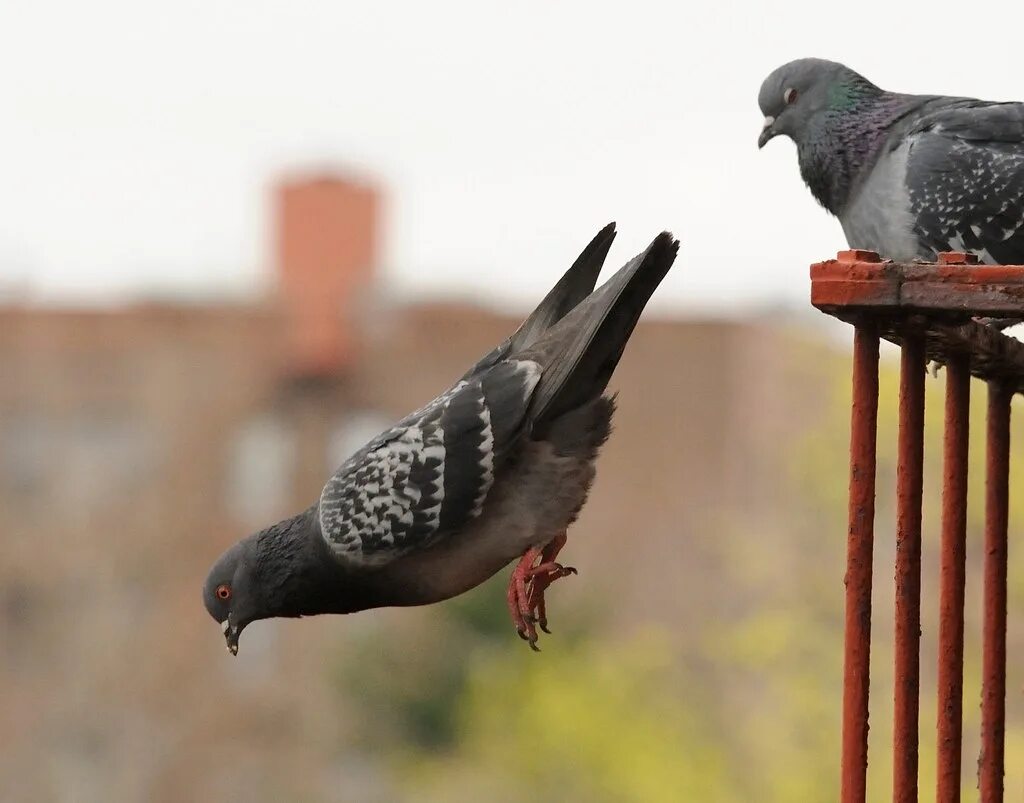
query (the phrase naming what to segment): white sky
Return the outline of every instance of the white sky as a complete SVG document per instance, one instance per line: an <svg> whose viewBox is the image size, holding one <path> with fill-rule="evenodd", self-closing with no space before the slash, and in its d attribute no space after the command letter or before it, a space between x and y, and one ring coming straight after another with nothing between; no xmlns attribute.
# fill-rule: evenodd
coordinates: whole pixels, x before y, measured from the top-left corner
<svg viewBox="0 0 1024 803"><path fill-rule="evenodd" d="M603 223L618 220L620 235L610 261L621 264L664 227L683 239L681 258L660 292L657 303L715 309L806 303L808 264L844 246L839 225L818 208L799 180L792 144L780 140L757 152L759 82L773 67L812 54L844 61L886 88L1024 100L1019 38L1024 6L1005 3L996 26L986 25L983 53L968 29L962 3L818 2L729 3L465 2L229 2L225 0L25 2L6 1L0 17L0 286L49 300L100 300L160 293L248 292L265 286L270 274L268 185L283 172L313 165L350 166L378 179L388 195L381 266L391 287L402 294L449 293L523 305L539 296Z"/></svg>

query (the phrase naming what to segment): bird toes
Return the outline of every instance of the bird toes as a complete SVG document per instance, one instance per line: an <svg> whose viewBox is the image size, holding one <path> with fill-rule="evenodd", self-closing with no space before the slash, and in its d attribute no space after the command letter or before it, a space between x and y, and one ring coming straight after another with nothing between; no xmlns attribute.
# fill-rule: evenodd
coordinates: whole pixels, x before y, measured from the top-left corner
<svg viewBox="0 0 1024 803"><path fill-rule="evenodd" d="M539 652L537 629L546 634L551 634L546 614L545 591L555 580L571 575L577 575L578 571L575 567L562 565L552 560L543 560L535 565L536 555L529 552L522 559L511 576L507 597L508 605L513 623L520 638L528 642L532 651Z"/></svg>
<svg viewBox="0 0 1024 803"><path fill-rule="evenodd" d="M526 620L524 627L517 628L517 632L521 639L528 642L531 649L535 652L541 651L537 645L538 636L532 620Z"/></svg>

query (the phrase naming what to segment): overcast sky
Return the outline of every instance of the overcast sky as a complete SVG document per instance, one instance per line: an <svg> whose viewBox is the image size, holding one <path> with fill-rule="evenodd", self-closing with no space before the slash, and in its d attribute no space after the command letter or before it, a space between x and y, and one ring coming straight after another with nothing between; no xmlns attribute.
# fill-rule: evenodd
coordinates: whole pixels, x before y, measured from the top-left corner
<svg viewBox="0 0 1024 803"><path fill-rule="evenodd" d="M541 294L600 226L614 218L621 229L612 260L623 262L663 227L682 238L681 260L659 294L659 304L719 309L806 302L808 263L831 255L844 244L838 224L817 206L799 180L792 144L779 139L758 153L757 87L772 67L810 54L844 61L886 88L1024 100L1019 36L1024 6L1004 4L997 27L986 27L983 53L976 51L961 4L860 2L853 20L835 16L843 5L815 2L723 3L466 2L262 2L105 0L18 3L0 9L0 285L48 299L106 299L160 293L246 292L265 287L271 274L268 187L280 173L315 165L351 167L379 182L388 195L381 266L390 287L404 294L457 294L520 304Z"/></svg>

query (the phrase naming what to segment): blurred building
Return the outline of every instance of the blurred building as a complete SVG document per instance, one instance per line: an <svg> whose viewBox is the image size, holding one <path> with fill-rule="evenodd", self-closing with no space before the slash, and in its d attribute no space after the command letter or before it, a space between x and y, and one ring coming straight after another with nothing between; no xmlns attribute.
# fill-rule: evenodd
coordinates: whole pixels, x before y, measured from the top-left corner
<svg viewBox="0 0 1024 803"><path fill-rule="evenodd" d="M235 539L309 504L341 459L389 423L433 396L519 322L479 306L434 304L390 308L375 291L379 200L374 189L335 177L283 184L277 191L277 292L260 305L144 304L118 309L55 309L13 305L0 308L0 520L4 557L0 564L0 688L19 690L6 698L0 740L0 799L124 800L263 799L250 762L272 750L276 761L318 765L310 752L290 754L280 741L297 728L332 727L288 678L313 678L323 658L309 629L263 630L279 647L263 661L231 664L224 675L221 636L202 608L199 590L210 562ZM615 431L599 470L596 492L575 532L581 547L566 552L595 587L616 586L621 616L663 617L682 628L700 607L689 603L714 581L691 534L724 525L713 511L754 509L777 492L774 455L812 407L814 381L790 349L777 348L786 333L754 324L644 319L631 342L613 385L623 391ZM258 712L226 693L248 671L267 694ZM649 581L665 575L666 554L690 567L686 583ZM261 650L256 626L246 633L241 652ZM751 398L764 410L789 411L787 416L751 415Z"/></svg>

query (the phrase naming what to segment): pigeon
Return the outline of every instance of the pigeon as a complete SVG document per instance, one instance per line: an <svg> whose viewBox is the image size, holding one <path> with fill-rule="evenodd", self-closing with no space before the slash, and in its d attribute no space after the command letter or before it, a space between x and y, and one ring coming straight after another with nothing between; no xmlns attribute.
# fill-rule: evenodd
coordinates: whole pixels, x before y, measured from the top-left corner
<svg viewBox="0 0 1024 803"><path fill-rule="evenodd" d="M350 613L378 607L426 605L448 599L475 587L518 558L508 586L507 603L516 632L537 650L537 626L548 633L544 593L551 583L576 571L555 561L593 483L597 455L609 435L616 399L606 394L606 387L645 305L674 262L679 243L666 231L595 291L596 282L615 235L614 223L601 230L518 330L479 361L443 393L367 443L344 462L324 486L318 500L305 511L247 537L230 547L212 566L203 588L204 607L221 626L229 652L237 655L239 635L250 622L268 618Z"/></svg>
<svg viewBox="0 0 1024 803"><path fill-rule="evenodd" d="M940 251L972 252L987 264L1024 264L1024 103L984 101L965 97L901 94L885 91L843 64L819 59L801 59L778 68L762 82L758 102L765 119L758 141L759 148L778 135L787 135L796 143L801 174L814 197L840 221L850 248L872 250L897 261L934 261Z"/></svg>

